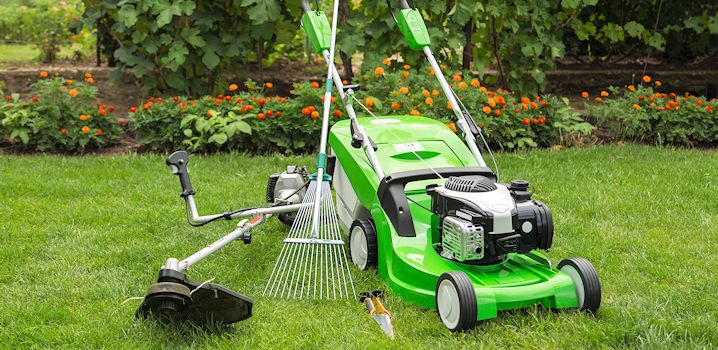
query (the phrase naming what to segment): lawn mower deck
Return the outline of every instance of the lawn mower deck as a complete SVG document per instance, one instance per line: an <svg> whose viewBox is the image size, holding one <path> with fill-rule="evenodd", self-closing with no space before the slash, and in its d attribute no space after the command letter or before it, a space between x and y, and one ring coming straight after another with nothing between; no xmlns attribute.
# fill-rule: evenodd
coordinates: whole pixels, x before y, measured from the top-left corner
<svg viewBox="0 0 718 350"><path fill-rule="evenodd" d="M357 121L376 144L376 155L386 174L382 180L377 178L363 151L352 146L352 133L347 121L337 122L330 131L329 140L336 163L334 174L334 187L337 194L337 209L344 231L350 234L349 242L352 258L361 268L376 264L380 275L390 286L393 292L413 303L428 308L437 308L437 293L441 293L440 278L449 278L458 273L468 277L469 286L457 281L455 288L460 295L462 287L474 300L454 300L450 303L466 302L474 311L462 316L474 319L469 322L497 317L497 311L523 308L538 304L548 308L576 308L582 306L576 284L570 275L552 267L548 259L536 250L524 254L508 253L500 261L479 264L448 259L438 251L441 239L435 231L439 218L433 211L431 189L444 184L450 177L479 176L495 181L496 177L490 169L479 166L462 140L443 123L428 118L409 116L387 116L374 118L358 118ZM362 222L375 230L376 256L357 261L351 233ZM412 139L417 141L405 144L396 144L397 136L402 139Z"/></svg>

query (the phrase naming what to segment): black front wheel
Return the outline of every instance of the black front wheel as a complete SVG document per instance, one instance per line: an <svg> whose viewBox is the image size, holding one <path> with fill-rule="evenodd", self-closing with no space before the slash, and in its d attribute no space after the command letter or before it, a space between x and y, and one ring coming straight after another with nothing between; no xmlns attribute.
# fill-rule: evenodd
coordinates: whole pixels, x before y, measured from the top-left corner
<svg viewBox="0 0 718 350"><path fill-rule="evenodd" d="M591 263L586 258L579 257L562 260L557 266L559 270L570 276L574 283L579 303L580 310L589 312L595 314L599 309L601 302L601 288L599 278L597 272Z"/></svg>
<svg viewBox="0 0 718 350"><path fill-rule="evenodd" d="M376 267L378 258L377 237L373 222L369 219L358 219L353 222L349 232L349 249L352 262L361 270L365 270L371 267Z"/></svg>
<svg viewBox="0 0 718 350"><path fill-rule="evenodd" d="M437 281L436 290L436 304L439 317L443 324L452 332L457 332L468 331L475 327L477 320L477 302L473 284L465 272L458 271L443 273Z"/></svg>

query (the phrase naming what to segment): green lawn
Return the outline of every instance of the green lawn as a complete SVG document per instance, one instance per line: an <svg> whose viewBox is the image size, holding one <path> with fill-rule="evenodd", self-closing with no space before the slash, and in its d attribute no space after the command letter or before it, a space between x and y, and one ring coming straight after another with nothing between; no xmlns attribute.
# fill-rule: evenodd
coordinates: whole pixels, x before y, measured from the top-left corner
<svg viewBox="0 0 718 350"><path fill-rule="evenodd" d="M26 44L0 44L0 63L25 63L38 62L40 55L40 49L34 45ZM58 55L59 59L71 59L73 55L73 49L69 46L62 46Z"/></svg>
<svg viewBox="0 0 718 350"><path fill-rule="evenodd" d="M186 224L177 179L169 174L162 156L138 155L112 157L0 156L0 263L0 344L6 348L49 347L80 348L166 348L189 347L236 348L404 348L585 348L589 347L690 348L718 346L718 155L715 151L679 150L641 146L608 146L554 151L498 154L504 180L521 177L534 183L537 196L552 208L557 228L553 248L549 255L555 263L563 257L583 256L591 260L600 273L603 289L603 303L597 318L573 311L553 312L538 308L502 314L496 319L483 322L470 334L452 334L443 328L434 311L421 310L388 294L388 306L395 314L396 341L386 339L358 302L300 302L262 298L261 292L287 230L276 219L254 231L254 241L249 247L237 242L192 268L189 276L200 281L210 279L255 298L254 317L231 327L210 331L193 328L167 329L154 322L133 319L137 299L120 305L127 297L142 296L167 256L182 258L232 229L234 224L225 221L194 229ZM191 166L200 211L206 213L262 204L266 176L288 164L311 164L313 157L288 158L276 156L254 158L235 155L194 157ZM372 273L354 273L358 290L387 287Z"/></svg>

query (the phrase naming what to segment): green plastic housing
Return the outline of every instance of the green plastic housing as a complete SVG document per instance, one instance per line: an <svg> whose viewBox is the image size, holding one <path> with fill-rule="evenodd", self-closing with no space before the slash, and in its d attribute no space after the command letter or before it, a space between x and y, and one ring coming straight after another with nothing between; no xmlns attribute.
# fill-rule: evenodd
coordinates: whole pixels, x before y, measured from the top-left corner
<svg viewBox="0 0 718 350"><path fill-rule="evenodd" d="M313 48L316 52L321 54L323 50L329 50L331 41L331 27L327 18L323 11L306 11L302 18L302 24L305 32Z"/></svg>
<svg viewBox="0 0 718 350"><path fill-rule="evenodd" d="M348 119L336 123L330 130L329 143L337 159L337 165L343 169L362 206L369 211L376 226L378 249L378 270L380 277L387 282L393 293L412 303L428 308L436 308L435 295L436 283L442 273L450 271L462 271L467 274L473 285L477 301L477 320L495 318L499 311L519 309L539 305L549 309L576 308L579 304L575 286L570 276L554 268L548 267L525 255L519 254L509 254L508 259L498 264L485 266L466 264L442 258L435 248L438 241L432 233L432 222L439 219L425 208L431 208L431 198L426 192L426 185L444 183L439 179L412 182L406 185L405 192L410 201L409 210L412 216L416 233L416 237L400 237L378 199L377 192L380 182L377 178L363 150L351 146L352 137ZM461 139L441 122L423 117L405 116L389 116L374 118L359 118L358 122L379 146L376 155L387 176L396 172L427 168L427 163L432 167L463 167L479 165L468 148ZM406 143L419 143L423 149L413 152L396 145Z"/></svg>
<svg viewBox="0 0 718 350"><path fill-rule="evenodd" d="M407 39L410 49L417 51L421 51L425 47L431 45L431 40L425 23L421 14L418 9L403 9L398 13L397 20L398 26L402 35Z"/></svg>

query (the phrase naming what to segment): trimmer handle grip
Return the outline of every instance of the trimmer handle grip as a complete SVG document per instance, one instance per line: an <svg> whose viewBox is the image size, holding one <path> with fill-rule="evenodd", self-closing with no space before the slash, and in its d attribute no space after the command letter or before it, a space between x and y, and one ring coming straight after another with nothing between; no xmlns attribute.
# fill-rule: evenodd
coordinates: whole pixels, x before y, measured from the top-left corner
<svg viewBox="0 0 718 350"><path fill-rule="evenodd" d="M189 159L187 152L183 151L176 151L167 158L166 163L171 169L173 174L179 176L180 182L182 189L181 197L186 197L190 195L194 195L196 193L192 186L189 175L188 167Z"/></svg>

